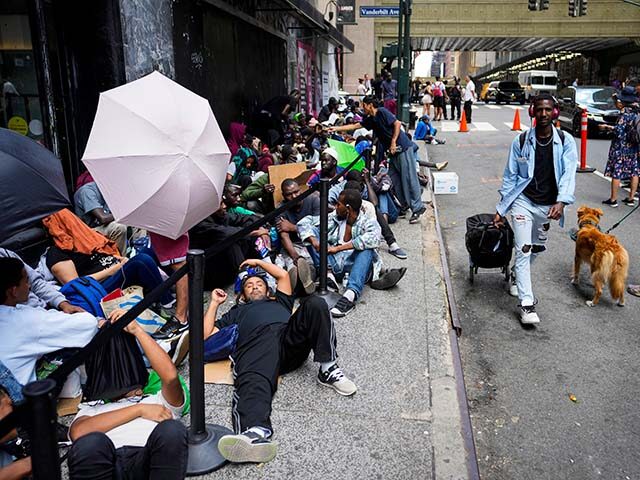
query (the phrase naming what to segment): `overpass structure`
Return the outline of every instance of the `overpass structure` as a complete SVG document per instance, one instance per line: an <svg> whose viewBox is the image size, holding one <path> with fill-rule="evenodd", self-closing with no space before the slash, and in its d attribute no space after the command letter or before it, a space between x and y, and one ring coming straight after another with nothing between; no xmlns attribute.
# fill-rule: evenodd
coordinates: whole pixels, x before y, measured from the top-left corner
<svg viewBox="0 0 640 480"><path fill-rule="evenodd" d="M636 46L640 46L640 7L626 3L621 0L589 0L587 14L581 17L568 17L568 0L550 0L550 9L542 11L528 11L527 0L413 0L411 23L412 49L434 51L521 51L530 52L569 51L591 52L615 48L635 42ZM376 51L381 52L383 46L398 39L398 18L386 17L375 20ZM383 0L376 2L382 6L398 6L398 0Z"/></svg>

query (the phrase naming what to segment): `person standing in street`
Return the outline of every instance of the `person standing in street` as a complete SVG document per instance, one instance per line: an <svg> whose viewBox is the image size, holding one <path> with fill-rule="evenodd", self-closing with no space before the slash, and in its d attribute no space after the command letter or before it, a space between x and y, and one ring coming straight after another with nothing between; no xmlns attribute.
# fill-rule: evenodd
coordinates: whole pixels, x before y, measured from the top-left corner
<svg viewBox="0 0 640 480"><path fill-rule="evenodd" d="M386 79L382 83L382 92L384 104L384 108L390 112L395 116L397 115L397 80L394 80L391 73L388 73Z"/></svg>
<svg viewBox="0 0 640 480"><path fill-rule="evenodd" d="M451 88L450 99L450 111L451 115L450 116L451 120L456 120L460 121L461 115L461 107L462 89L458 78L455 78L455 82L453 87Z"/></svg>
<svg viewBox="0 0 640 480"><path fill-rule="evenodd" d="M463 92L464 110L467 123L471 123L472 119L472 106L476 98L476 94L475 85L470 76L466 74L465 78L466 84Z"/></svg>
<svg viewBox="0 0 640 480"><path fill-rule="evenodd" d="M363 107L366 117L360 122L343 126L330 128L332 132L352 131L363 127L374 132L380 143L381 148L388 150L391 156L389 173L399 198L402 205L401 214L410 208L412 212L409 222L413 224L418 223L420 217L426 210L422 202L420 185L416 169L416 164L413 149L413 144L404 131L401 130L401 124L389 110L383 107L378 107L376 99L372 96L366 96L363 100Z"/></svg>
<svg viewBox="0 0 640 480"><path fill-rule="evenodd" d="M540 320L536 312L536 300L533 293L531 281L531 265L535 258L546 249L546 243L551 220L559 220L562 227L564 220L564 207L574 202L575 179L577 164L577 152L575 142L572 136L566 135L552 125L558 115L558 104L549 93L536 96L531 106L536 122L536 127L518 135L513 141L510 150L508 161L503 174L503 183L499 192L501 196L494 219L495 225L502 225L508 212L512 214L512 222L515 238L515 288L510 293L517 293L520 301L520 320L522 324L537 324Z"/></svg>
<svg viewBox="0 0 640 480"><path fill-rule="evenodd" d="M356 92L358 96L358 99L361 100L363 96L367 94L367 90L368 90L364 82L365 82L363 78L359 78L358 80L359 84L358 84Z"/></svg>
<svg viewBox="0 0 640 480"><path fill-rule="evenodd" d="M433 94L434 116L434 121L441 121L442 119L445 106L445 87L443 83L440 79L440 77L436 77L436 80L433 86L432 90Z"/></svg>
<svg viewBox="0 0 640 480"><path fill-rule="evenodd" d="M370 78L368 74L366 72L364 75L364 83L366 90L366 94L371 94L372 90L372 83Z"/></svg>

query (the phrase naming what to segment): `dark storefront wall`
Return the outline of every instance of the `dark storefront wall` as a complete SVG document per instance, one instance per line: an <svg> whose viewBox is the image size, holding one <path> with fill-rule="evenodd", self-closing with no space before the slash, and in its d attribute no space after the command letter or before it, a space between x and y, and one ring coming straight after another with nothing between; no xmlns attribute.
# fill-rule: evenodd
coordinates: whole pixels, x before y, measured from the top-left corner
<svg viewBox="0 0 640 480"><path fill-rule="evenodd" d="M248 122L255 108L275 96L286 94L286 46L284 40L221 10L207 5L197 5L191 0L176 0L174 4L174 47L177 82L208 99L223 132L227 133L230 121ZM182 32L190 32L186 36Z"/></svg>

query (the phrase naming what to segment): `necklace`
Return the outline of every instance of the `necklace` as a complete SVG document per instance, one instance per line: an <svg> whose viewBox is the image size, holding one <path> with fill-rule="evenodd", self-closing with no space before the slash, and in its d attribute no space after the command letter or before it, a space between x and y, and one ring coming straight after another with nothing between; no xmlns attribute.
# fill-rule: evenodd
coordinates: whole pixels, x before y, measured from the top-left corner
<svg viewBox="0 0 640 480"><path fill-rule="evenodd" d="M550 137L546 137L550 139L545 143L542 143L538 138L536 135L536 141L539 146L544 147L548 146L552 141L553 139L553 135L548 136Z"/></svg>

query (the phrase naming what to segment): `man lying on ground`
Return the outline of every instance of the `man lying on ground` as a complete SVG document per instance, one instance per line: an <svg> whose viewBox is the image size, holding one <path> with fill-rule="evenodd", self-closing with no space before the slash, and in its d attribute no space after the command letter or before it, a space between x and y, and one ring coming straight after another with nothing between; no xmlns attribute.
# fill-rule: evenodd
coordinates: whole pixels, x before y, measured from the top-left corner
<svg viewBox="0 0 640 480"><path fill-rule="evenodd" d="M29 283L31 287L28 298L25 304L32 307L51 308L56 309L68 314L83 312L82 308L70 304L63 294L62 294L52 285L44 279L40 273L29 266L14 252L4 248L0 248L0 258L12 257L23 261L25 269L27 273Z"/></svg>
<svg viewBox="0 0 640 480"><path fill-rule="evenodd" d="M85 312L70 314L55 310L46 310L40 307L32 307L24 304L29 299L30 285L24 263L18 258L0 258L0 339L0 359L14 375L19 383L24 384L36 380L36 361L44 355L65 348L77 348L85 346L93 337L97 331L97 321L95 317Z"/></svg>
<svg viewBox="0 0 640 480"><path fill-rule="evenodd" d="M204 319L205 338L232 324L238 325L238 336L235 353L231 357L234 368L234 392L232 410L235 435L226 435L219 440L218 448L226 459L233 462L268 462L276 456L277 445L270 441L273 431L270 418L272 399L277 389L277 377L299 368L307 360L310 350L314 351L314 361L321 364L317 377L320 385L330 387L343 396L353 395L357 389L354 383L345 376L336 362L336 333L326 302L318 297L312 296L302 300L298 309L292 314L294 302L288 273L275 265L259 260L247 260L243 266L238 303L216 321L218 307L228 299L223 290L213 290L211 297L211 302ZM268 275L275 277L277 285L275 291L270 291L268 284Z"/></svg>
<svg viewBox="0 0 640 480"><path fill-rule="evenodd" d="M168 355L139 325L136 321L132 321L124 330L134 336L162 383L161 389L157 394L144 396L142 390L133 390L120 399L111 399L110 403L80 404L80 410L70 426L69 435L73 442L68 459L70 478L74 480L110 480L118 478L181 480L185 478L188 452L186 427L177 419L183 414L185 395L175 367ZM126 312L116 309L109 319L113 324Z"/></svg>

